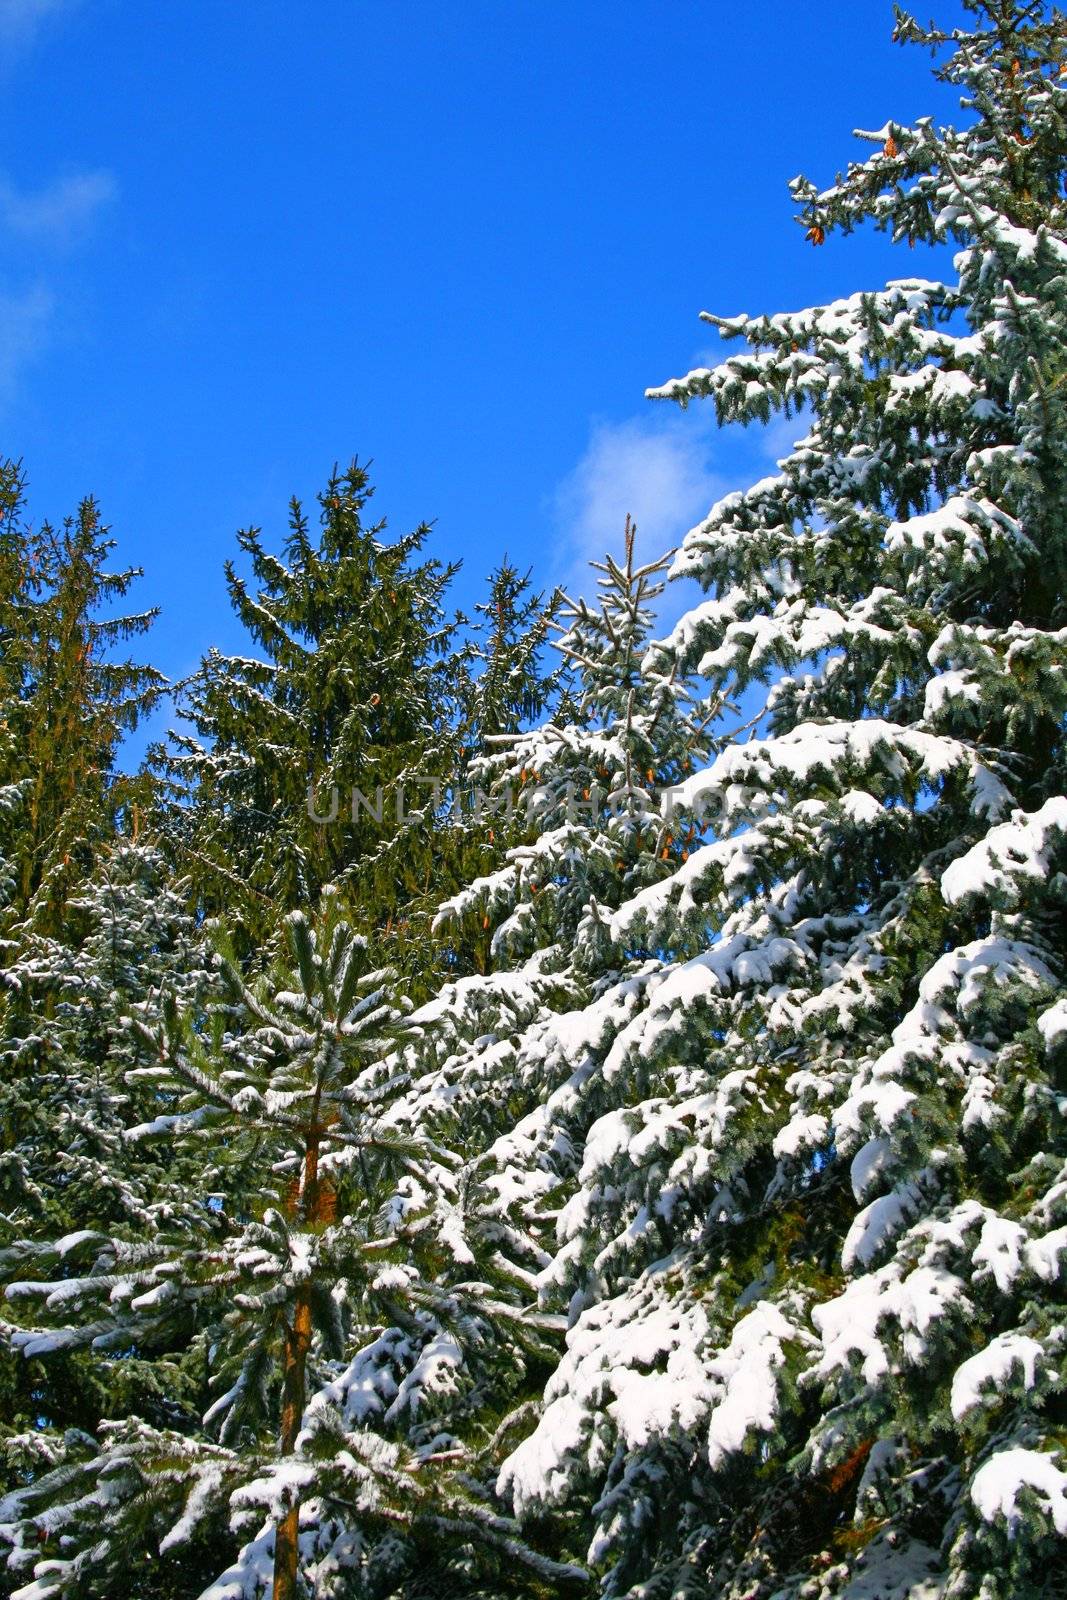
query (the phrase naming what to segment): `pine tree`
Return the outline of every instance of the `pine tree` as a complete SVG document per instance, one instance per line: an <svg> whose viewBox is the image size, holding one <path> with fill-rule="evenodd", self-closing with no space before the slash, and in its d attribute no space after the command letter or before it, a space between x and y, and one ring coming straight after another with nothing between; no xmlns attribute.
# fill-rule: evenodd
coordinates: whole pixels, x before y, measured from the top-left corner
<svg viewBox="0 0 1067 1600"><path fill-rule="evenodd" d="M439 823L440 861L420 916L419 937L434 949L441 982L483 969L485 942L476 918L463 927L453 924L447 943L433 941L430 926L442 901L500 865L508 848L528 839L531 831L520 811L501 812L482 788L487 758L500 740L515 736L553 711L562 715L568 707L565 665L546 666L543 656L563 598L559 590L548 597L531 591L530 573L523 575L506 559L490 574L488 599L475 605L476 620L464 650L465 684L460 698L458 764Z"/></svg>
<svg viewBox="0 0 1067 1600"><path fill-rule="evenodd" d="M437 923L448 936L481 937L483 970L448 985L415 1015L421 1031L411 1051L414 1084L396 1113L413 1127L444 1106L460 1124L472 1182L471 1209L502 1258L531 1282L552 1263L549 1252L563 1184L574 1180L584 1135L605 1103L606 1077L594 1068L660 980L660 963L637 943L621 950L611 936L612 915L636 895L651 891L688 857L697 821L672 803L676 787L707 752L707 711L694 712L689 689L674 670L641 672L666 557L640 566L635 559L635 529L627 522L624 559L596 563L600 604L565 600L558 624L557 649L574 667L574 683L564 703L574 717L493 741L497 749L474 766L484 792L513 806L530 833L494 872L477 879L442 907Z"/></svg>
<svg viewBox="0 0 1067 1600"><path fill-rule="evenodd" d="M46 523L36 530L26 523L22 474L11 465L0 472L0 611L3 780L0 784L0 846L3 910L0 979L0 1193L6 1206L41 1200L40 1183L52 1167L40 1144L52 1150L63 1146L41 1085L65 1082L58 1104L69 1107L77 1098L72 1084L56 1078L52 1066L60 1056L54 987L43 979L79 944L77 896L139 799L150 797L150 783L115 772L120 741L157 702L165 680L153 669L116 656L120 645L147 632L155 612L101 617L125 599L140 569L107 570L113 546L92 499L58 529Z"/></svg>
<svg viewBox="0 0 1067 1600"><path fill-rule="evenodd" d="M12 461L0 461L0 644L0 690L7 724L14 705L24 694L28 668L29 630L24 617L30 595L31 578L27 544L21 514L25 491L25 483L20 464Z"/></svg>
<svg viewBox="0 0 1067 1600"><path fill-rule="evenodd" d="M93 840L108 839L123 811L133 805L146 784L117 775L115 764L121 741L158 702L166 682L154 668L117 656L122 645L147 633L157 613L108 615L125 600L141 569L107 570L114 546L93 499L83 501L76 515L57 528L46 522L36 529L25 524L22 479L8 477L3 508L5 552L14 544L19 553L13 564L5 554L3 580L13 585L5 594L3 626L10 691L8 725L16 740L18 773L26 789L20 818L15 904L19 918L48 933L60 926L67 893L91 867Z"/></svg>
<svg viewBox="0 0 1067 1600"><path fill-rule="evenodd" d="M8 1247L29 1231L34 1238L84 1240L112 1230L135 1230L147 1211L175 1217L186 1212L199 1175L183 1150L129 1141L129 1128L156 1110L153 1090L123 1080L140 1059L122 1019L133 1005L146 1020L158 1014L162 984L179 993L191 1008L202 1005L211 985L201 936L158 848L145 841L121 840L100 855L92 878L67 904L68 935L76 944L36 937L16 969L35 1028L7 1058L8 1071L23 1072L24 1109L17 1139L0 1160L0 1241ZM0 1411L7 1431L5 1479L12 1486L37 1470L39 1452L67 1430L95 1430L103 1419L136 1414L162 1425L172 1423L193 1384L176 1366L136 1358L99 1362L75 1345L55 1351L47 1361L6 1348L0 1361Z"/></svg>
<svg viewBox="0 0 1067 1600"><path fill-rule="evenodd" d="M0 1201L10 1227L24 1226L30 1216L47 1231L109 1222L130 1209L124 1190L131 1178L130 1161L123 1151L122 1132L136 1099L123 1077L135 1062L124 1020L133 1007L152 1009L165 989L189 1009L199 1005L210 986L209 953L188 904L189 884L172 877L169 863L156 842L121 837L99 852L91 878L66 902L64 938L32 937L6 976L33 1025L9 1042L2 1059L10 1077L25 1076L32 1096L33 1117L0 1158Z"/></svg>
<svg viewBox="0 0 1067 1600"><path fill-rule="evenodd" d="M582 1037L587 1080L599 1074L615 1098L583 1140L580 1176L559 1215L558 1252L541 1276L545 1302L570 1308L569 1346L535 1431L506 1461L499 1486L523 1512L581 1505L607 1596L804 1600L865 1594L1016 1600L1066 1592L1067 1476L1062 1465L1065 1001L1065 564L1067 274L1067 43L1062 14L1013 0L965 0L972 26L945 35L898 13L897 38L949 52L938 76L959 87L972 117L961 131L893 122L865 137L875 150L826 190L793 184L813 244L871 221L898 240L958 246L950 282L906 278L827 306L763 317L708 318L741 352L651 393L681 402L710 397L723 424L803 413L806 434L771 478L721 501L687 539L674 570L699 578L709 595L649 657L650 671L700 675L711 697L765 687L755 730L682 785L716 820L703 847L612 915L611 938L661 964L620 1031L570 1023Z"/></svg>
<svg viewBox="0 0 1067 1600"><path fill-rule="evenodd" d="M513 734L541 719L553 703L562 684L559 670L546 672L540 659L561 600L558 591L548 598L531 590L530 571L523 575L505 558L490 576L488 598L474 607L479 623L469 649L469 658L476 664L465 717L465 733L474 754L483 753L487 740L502 734Z"/></svg>
<svg viewBox="0 0 1067 1600"><path fill-rule="evenodd" d="M25 487L19 463L0 461L0 936L4 953L10 948L5 936L18 919L17 892L18 888L19 820L30 784L19 738L21 703L27 691L30 632L26 616L30 602L30 571L20 514Z"/></svg>
<svg viewBox="0 0 1067 1600"><path fill-rule="evenodd" d="M192 818L180 812L178 834L208 915L225 908L250 950L292 908L312 906L327 883L342 888L367 929L394 927L411 898L424 892L433 871L433 782L447 783L456 770L456 710L461 674L442 602L455 568L418 558L430 530L424 525L392 543L384 542L385 521L364 522L371 489L365 468L356 464L331 478L320 498L321 532L315 540L300 504L293 500L283 559L270 554L255 527L238 533L238 546L251 563L254 592L229 561L225 574L232 608L262 654L253 659L210 652L183 690L183 708L200 738L178 737L173 766L192 788Z"/></svg>
<svg viewBox="0 0 1067 1600"><path fill-rule="evenodd" d="M235 1532L257 1530L206 1594L339 1594L364 1579L370 1592L445 1532L463 1559L496 1573L503 1559L526 1567L533 1581L577 1576L525 1546L510 1523L436 1468L466 1451L448 1431L494 1345L540 1348L539 1317L493 1293L466 1240L451 1157L429 1135L409 1136L390 1124L390 1105L405 1084L390 1042L410 1006L394 993L389 971L368 969L366 944L336 915L337 896L329 896L324 923L313 929L299 911L288 918L286 959L270 977L251 987L230 957L219 968L229 1001L209 1031L192 1029L172 1002L157 1023L135 1009L130 1024L150 1063L128 1074L156 1091L159 1114L126 1138L161 1139L202 1152L184 1205L165 1192L124 1228L79 1230L57 1241L16 1240L3 1257L8 1277L30 1265L47 1275L8 1283L10 1304L41 1304L40 1324L7 1328L8 1341L28 1358L89 1346L117 1364L134 1360L163 1371L184 1399L169 1427L136 1412L103 1426L97 1439L71 1435L46 1472L9 1494L0 1516L13 1570L36 1573L26 1593L111 1596L168 1574L177 1550L199 1571L223 1538L227 1515ZM198 1421L186 1391L199 1370L208 1405Z"/></svg>
<svg viewBox="0 0 1067 1600"><path fill-rule="evenodd" d="M154 669L121 657L121 646L147 632L155 613L111 615L127 596L140 569L109 570L113 545L91 499L59 527L27 523L23 475L10 464L0 472L0 671L2 778L0 782L0 936L0 1203L16 1219L27 1205L55 1219L66 1211L56 1166L85 1079L60 1044L56 988L49 980L80 940L73 903L134 806L150 794L150 784L115 771L120 741L157 702L165 682Z"/></svg>
<svg viewBox="0 0 1067 1600"><path fill-rule="evenodd" d="M93 1215L118 1206L130 1176L114 1161L117 1119L106 1114L118 1096L102 1039L92 1061L82 1059L71 1024L74 996L100 990L90 946L81 947L88 919L78 897L91 897L93 877L109 854L115 833L150 795L150 784L114 771L120 740L157 701L164 680L151 669L121 658L121 645L145 632L154 614L110 616L129 591L138 570L109 571L112 544L91 500L59 529L27 523L22 469L12 462L0 468L0 1080L0 1238L31 1221L61 1231L87 1202ZM80 1425L94 1420L108 1403L107 1391L78 1360L63 1358L45 1375L37 1364L3 1360L0 1373L4 1421ZM151 971L151 952L139 951L142 974ZM83 1112L94 1123L94 1134L86 1144Z"/></svg>
<svg viewBox="0 0 1067 1600"><path fill-rule="evenodd" d="M590 564L598 575L599 606L564 598L556 623L556 647L575 672L575 684L561 705L562 717L526 732L489 735L491 750L471 767L485 807L515 816L533 832L533 840L510 851L505 866L470 885L443 906L436 922L441 929L472 921L483 924L487 960L510 967L555 945L558 960L568 959L573 940L581 951L597 945L602 907L612 908L667 872L669 861L687 853L688 842L661 820L660 791L671 791L702 755L707 717L692 716L689 691L672 669L662 675L642 674L641 667L667 556L642 566L635 562L635 530L627 520L623 565L611 557Z"/></svg>
<svg viewBox="0 0 1067 1600"><path fill-rule="evenodd" d="M70 900L92 874L94 862L139 805L152 801L153 785L144 774L131 778L115 770L121 740L159 700L166 680L152 668L118 656L122 644L147 632L156 613L105 615L125 599L141 569L107 570L113 545L91 499L58 529L45 522L38 530L26 525L23 479L16 468L0 472L0 636L3 642L1 747L4 761L0 794L3 930L0 976L0 1055L6 1067L0 1105L3 1148L18 1145L23 1116L34 1117L33 1093L24 1075L37 1065L41 1015L34 1007L32 973L40 965L41 949L65 938Z"/></svg>

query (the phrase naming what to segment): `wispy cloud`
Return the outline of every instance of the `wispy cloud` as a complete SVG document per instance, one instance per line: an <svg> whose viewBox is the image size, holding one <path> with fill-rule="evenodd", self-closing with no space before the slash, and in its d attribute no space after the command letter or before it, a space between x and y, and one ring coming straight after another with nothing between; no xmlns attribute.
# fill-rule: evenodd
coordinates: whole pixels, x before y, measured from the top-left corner
<svg viewBox="0 0 1067 1600"><path fill-rule="evenodd" d="M70 302L65 273L56 259L47 269L41 266L44 250L58 251L78 243L94 219L117 195L117 182L110 172L99 170L71 171L37 189L26 189L0 171L0 388L0 405L5 409L17 394L25 370L57 335L57 308ZM0 83L5 82L43 28L80 7L81 0L0 0Z"/></svg>
<svg viewBox="0 0 1067 1600"><path fill-rule="evenodd" d="M67 175L36 191L21 191L4 176L0 174L0 230L34 241L60 245L70 243L118 193L114 175L104 169Z"/></svg>
<svg viewBox="0 0 1067 1600"><path fill-rule="evenodd" d="M25 44L33 39L41 25L54 16L71 8L78 0L0 0L0 42L8 46Z"/></svg>
<svg viewBox="0 0 1067 1600"><path fill-rule="evenodd" d="M643 559L650 559L675 545L728 486L711 462L709 430L694 415L662 421L653 416L594 424L586 450L552 497L557 532L556 563L559 580L570 589L592 589L587 561L621 553L626 515L630 514L638 528L638 552Z"/></svg>
<svg viewBox="0 0 1067 1600"><path fill-rule="evenodd" d="M595 596L597 575L589 570L590 559L602 560L606 551L621 557L626 516L629 512L638 528L637 558L648 561L676 546L726 493L747 486L766 474L808 431L807 417L776 417L766 426L718 429L711 406L694 406L683 414L660 406L618 423L594 422L585 452L555 490L550 507L556 531L553 578L572 595ZM666 630L693 601L693 585L688 580L672 584L657 607L659 629Z"/></svg>
<svg viewBox="0 0 1067 1600"><path fill-rule="evenodd" d="M17 259L17 243L33 248L33 265L39 269L42 245L57 249L77 243L97 213L115 198L118 189L112 174L102 170L67 175L38 190L21 190L0 173L0 248L9 263ZM58 284L53 271L41 278L36 271L30 282L5 274L0 281L0 404L7 404L14 396L23 372L49 343L54 332Z"/></svg>
<svg viewBox="0 0 1067 1600"><path fill-rule="evenodd" d="M0 402L6 401L13 393L23 369L46 345L50 335L54 304L52 293L44 285L36 285L25 291L9 293L0 288Z"/></svg>

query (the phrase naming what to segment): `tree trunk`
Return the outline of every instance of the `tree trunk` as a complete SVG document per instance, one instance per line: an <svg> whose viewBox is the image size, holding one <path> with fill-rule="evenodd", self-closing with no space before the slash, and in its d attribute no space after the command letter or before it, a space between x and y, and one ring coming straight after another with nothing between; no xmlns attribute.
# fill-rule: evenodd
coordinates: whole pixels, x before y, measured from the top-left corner
<svg viewBox="0 0 1067 1600"><path fill-rule="evenodd" d="M306 1401L306 1366L312 1331L310 1287L305 1286L299 1290L295 1300L293 1322L286 1339L279 1452L283 1458L293 1453ZM297 1501L276 1526L272 1600L297 1600L299 1505ZM301 1211L306 1222L317 1221L319 1206L318 1153L319 1134L316 1126L309 1137L304 1161Z"/></svg>
<svg viewBox="0 0 1067 1600"><path fill-rule="evenodd" d="M311 1340L311 1309L309 1292L304 1288L297 1296L292 1327L286 1341L282 1415L279 1445L282 1457L292 1454L304 1409L306 1360ZM295 1503L276 1527L272 1600L297 1600L297 1580L299 1503Z"/></svg>

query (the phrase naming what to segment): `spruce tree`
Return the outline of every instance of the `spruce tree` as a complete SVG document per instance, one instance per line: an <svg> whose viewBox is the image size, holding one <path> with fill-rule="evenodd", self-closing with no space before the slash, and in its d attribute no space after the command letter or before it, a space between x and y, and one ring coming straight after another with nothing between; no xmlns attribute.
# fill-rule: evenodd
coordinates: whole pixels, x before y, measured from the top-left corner
<svg viewBox="0 0 1067 1600"><path fill-rule="evenodd" d="M58 1121L76 1112L83 1061L66 1048L58 989L90 981L80 948L86 921L78 893L92 894L93 873L153 790L149 780L115 770L121 740L158 701L165 682L154 669L120 657L122 644L146 633L156 613L106 615L125 599L140 569L108 570L114 547L91 499L60 527L27 523L22 474L12 466L0 471L0 611L3 781L0 785L0 855L3 865L0 997L0 1206L17 1216L26 1203L49 1210L45 1189L55 1192L53 1153L66 1147Z"/></svg>
<svg viewBox="0 0 1067 1600"><path fill-rule="evenodd" d="M462 928L453 924L448 942L433 941L429 926L442 901L501 864L508 848L531 836L521 812L502 813L482 788L486 758L499 740L517 735L552 711L558 713L566 706L566 667L548 667L543 656L563 598L558 590L547 598L531 588L530 573L522 574L506 558L489 576L487 599L474 605L475 619L461 650L463 673L457 720L457 768L447 786L442 785L442 805L435 818L438 839L436 869L417 912L417 937L433 951L435 968L442 981L483 969L484 940L475 921Z"/></svg>
<svg viewBox="0 0 1067 1600"><path fill-rule="evenodd" d="M91 878L66 902L64 938L33 937L8 975L33 1025L9 1045L3 1059L11 1075L24 1071L33 1107L32 1131L10 1145L0 1162L0 1192L8 1227L24 1226L29 1217L46 1232L81 1226L98 1226L130 1209L124 1193L145 1153L132 1157L123 1149L122 1130L134 1116L138 1096L125 1081L125 1072L136 1062L124 1021L133 1007L157 1008L164 988L189 1009L200 1005L211 986L210 953L188 905L189 882L174 878L167 859L155 841L122 837L99 851Z"/></svg>
<svg viewBox="0 0 1067 1600"><path fill-rule="evenodd" d="M27 691L31 634L27 617L30 601L30 569L20 513L25 488L19 463L0 461L0 935L4 935L18 920L18 891L19 819L30 784L20 739L22 702ZM5 952L11 948L6 939L0 948Z"/></svg>
<svg viewBox="0 0 1067 1600"><path fill-rule="evenodd" d="M643 886L667 874L669 861L688 853L692 823L665 824L660 814L660 794L672 791L704 752L707 717L692 714L690 691L675 672L642 674L641 667L667 556L642 565L635 558L636 530L627 519L622 564L611 555L590 565L597 575L598 605L564 597L555 620L556 647L574 676L555 718L529 731L489 734L487 753L471 765L483 808L526 826L532 839L511 849L505 864L462 890L443 906L436 919L439 930L480 922L486 935L484 960L504 967L517 965L537 950L561 963L570 960L572 940L583 950L596 945L603 907L615 907Z"/></svg>
<svg viewBox="0 0 1067 1600"><path fill-rule="evenodd" d="M483 792L528 831L498 868L478 878L441 907L437 924L443 937L466 937L480 956L480 971L450 984L415 1014L421 1031L411 1050L414 1084L396 1112L414 1126L443 1106L458 1120L469 1165L473 1210L503 1259L527 1278L549 1267L556 1212L575 1176L585 1133L604 1105L607 1083L597 1064L661 980L661 963L638 945L620 950L610 936L612 914L638 894L666 880L689 856L698 820L672 798L688 772L706 757L708 711L694 709L690 689L674 669L641 671L667 556L640 565L635 557L636 530L627 522L622 560L594 561L599 601L563 600L555 645L574 673L558 719L518 735L501 736L473 770Z"/></svg>
<svg viewBox="0 0 1067 1600"><path fill-rule="evenodd" d="M289 531L282 558L269 553L257 528L240 531L237 544L252 566L253 589L228 561L226 579L231 605L260 654L228 657L213 649L183 688L181 702L199 737L178 736L172 766L190 787L192 813L177 813L177 834L207 915L225 909L248 954L292 908L312 906L327 883L342 888L367 929L394 928L412 899L425 892L434 870L434 783L446 784L456 772L456 717L462 674L442 601L455 569L420 557L429 527L386 543L384 521L368 522L364 514L373 491L365 468L356 463L332 477L320 497L320 530L315 537L300 503L291 502Z"/></svg>
<svg viewBox="0 0 1067 1600"><path fill-rule="evenodd" d="M9 1305L39 1308L36 1322L6 1328L9 1343L29 1359L84 1347L115 1365L137 1361L171 1382L173 1420L134 1412L54 1446L51 1468L6 1497L0 1515L13 1571L35 1573L24 1594L110 1597L172 1582L175 1551L198 1573L232 1527L239 1550L205 1595L378 1593L432 1555L446 1582L451 1560L481 1573L490 1593L503 1564L518 1564L533 1584L576 1575L526 1546L513 1526L440 1466L467 1454L451 1429L487 1380L481 1371L498 1345L540 1349L539 1316L494 1292L466 1236L452 1157L430 1134L408 1135L392 1123L389 1108L406 1084L391 1041L410 1006L396 993L391 972L369 967L367 946L342 919L332 894L317 928L297 911L286 920L286 951L272 975L250 986L231 957L219 966L227 1001L210 1026L195 1027L171 1000L159 1020L135 1006L129 1025L147 1060L128 1077L154 1090L158 1114L125 1134L134 1143L159 1139L193 1153L194 1172L183 1204L163 1189L120 1227L79 1230L58 1240L16 1240L3 1255Z"/></svg>
<svg viewBox="0 0 1067 1600"><path fill-rule="evenodd" d="M115 1160L123 1087L107 1058L105 981L95 963L90 902L117 835L151 798L151 783L116 771L120 740L157 701L165 681L152 669L122 658L122 645L146 632L154 613L114 616L139 572L110 570L112 544L91 500L59 528L28 522L23 472L12 462L0 469L0 1069L0 1239L31 1224L60 1232L85 1215L112 1215L137 1177ZM74 1358L58 1360L47 1374L36 1364L5 1359L0 1367L4 1424L86 1425L120 1399ZM142 946L135 963L145 980L153 967L152 952ZM92 1010L97 1017L94 1046L82 1026Z"/></svg>
<svg viewBox="0 0 1067 1600"><path fill-rule="evenodd" d="M4 599L4 653L10 688L8 725L16 740L18 776L26 788L18 835L15 907L20 920L49 933L60 927L67 893L91 869L93 840L108 840L119 818L136 802L146 783L117 773L116 758L123 739L158 702L166 682L154 668L121 656L122 646L148 632L157 611L113 615L142 573L138 567L109 571L114 544L91 497L57 528L46 522L35 528L26 522L22 480L9 478L5 490L2 577L10 585ZM19 552L13 562L8 555L12 543Z"/></svg>
<svg viewBox="0 0 1067 1600"><path fill-rule="evenodd" d="M474 663L464 725L472 757L485 751L486 741L496 736L512 734L537 723L549 711L561 687L561 671L546 671L540 658L557 614L561 597L558 591L548 598L531 590L531 572L521 574L507 558L489 575L487 600L475 604L476 631L468 649L468 659Z"/></svg>
<svg viewBox="0 0 1067 1600"><path fill-rule="evenodd" d="M134 1005L145 1020L158 1015L161 984L178 991L190 1007L201 1007L212 985L199 932L158 848L145 841L119 840L98 858L93 877L67 904L70 943L37 937L17 968L35 1026L22 1051L31 1058L20 1090L26 1105L17 1142L0 1158L0 1245L11 1248L19 1239L66 1240L70 1247L114 1230L129 1237L151 1216L188 1217L190 1196L198 1193L199 1167L182 1148L129 1140L130 1128L158 1109L152 1087L124 1081L141 1056L123 1020ZM104 1420L136 1415L158 1426L170 1426L197 1395L199 1375L166 1358L156 1361L131 1348L118 1360L100 1359L74 1341L27 1357L6 1340L0 1367L0 1403L5 1487L20 1484L54 1462L58 1442L71 1430L92 1434Z"/></svg>
<svg viewBox="0 0 1067 1600"><path fill-rule="evenodd" d="M127 596L141 569L108 570L114 546L91 498L60 526L27 524L23 480L16 468L0 471L0 637L3 643L0 811L3 922L2 965L0 969L0 1057L5 1067L0 1106L3 1150L18 1147L24 1124L37 1116L30 1077L42 1064L42 1020L49 1019L48 1004L35 988L35 976L53 945L71 934L71 902L117 834L153 796L154 786L146 775L129 776L116 770L121 741L158 702L166 682L154 668L121 657L121 646L148 631L156 612L109 615Z"/></svg>
<svg viewBox="0 0 1067 1600"><path fill-rule="evenodd" d="M600 1075L614 1099L588 1132L541 1293L571 1315L568 1348L537 1427L506 1461L499 1486L524 1513L584 1506L588 1553L609 1596L803 1600L865 1595L1022 1600L1066 1592L1067 1476L1062 1461L1064 1195L1065 721L1067 218L1067 38L1061 13L1015 0L965 0L971 26L945 34L898 13L897 37L947 55L937 75L960 89L968 116L960 130L894 122L863 136L874 150L825 190L798 179L793 188L813 245L871 222L899 240L957 247L948 282L903 277L882 289L795 313L707 319L743 350L651 393L683 404L709 397L724 424L803 414L806 433L771 478L722 500L687 538L674 570L697 577L709 595L650 656L649 670L697 674L712 696L765 686L753 738L732 744L682 787L714 820L705 845L610 916L617 949L646 949L662 975L613 1041L585 1029L586 1077Z"/></svg>

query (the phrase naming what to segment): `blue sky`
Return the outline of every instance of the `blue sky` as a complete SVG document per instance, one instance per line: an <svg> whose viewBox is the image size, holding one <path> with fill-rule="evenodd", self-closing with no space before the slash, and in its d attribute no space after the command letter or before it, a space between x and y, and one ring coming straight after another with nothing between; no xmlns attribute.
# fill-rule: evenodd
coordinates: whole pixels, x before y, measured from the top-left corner
<svg viewBox="0 0 1067 1600"><path fill-rule="evenodd" d="M647 552L672 544L721 492L765 472L787 435L717 435L706 416L645 402L643 390L718 354L698 311L772 310L816 302L936 265L872 235L812 248L792 220L786 180L800 170L823 181L859 153L850 129L954 111L921 52L891 45L891 7L880 0L569 0L4 0L0 0L0 452L24 458L33 516L58 518L89 491L100 499L124 559L145 566L139 601L164 607L149 653L168 674L180 677L210 642L237 647L220 574L237 526L256 523L280 538L289 494L311 497L335 461L373 458L377 508L397 531L434 518L433 552L465 561L455 599L468 607L505 549L546 584L574 575L634 511ZM958 20L960 0L938 0L939 18Z"/></svg>

